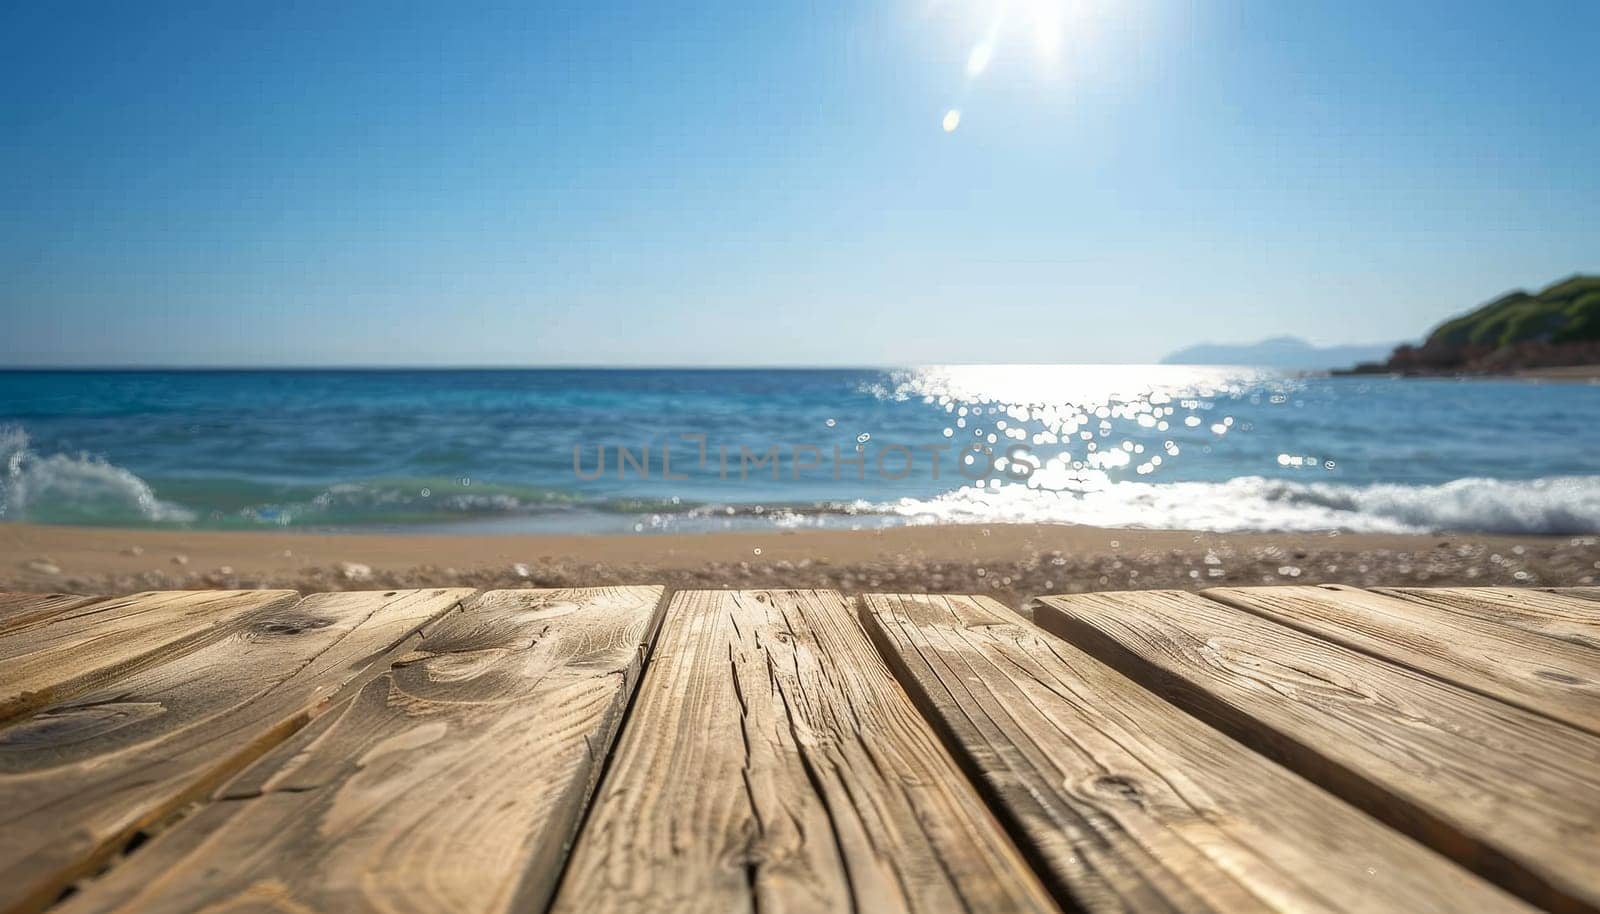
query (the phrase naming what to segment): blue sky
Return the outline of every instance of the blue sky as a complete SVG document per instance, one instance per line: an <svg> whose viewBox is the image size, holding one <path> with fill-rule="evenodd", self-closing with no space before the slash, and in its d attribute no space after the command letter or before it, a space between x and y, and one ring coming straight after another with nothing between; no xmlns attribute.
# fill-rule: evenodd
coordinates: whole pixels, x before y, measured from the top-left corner
<svg viewBox="0 0 1600 914"><path fill-rule="evenodd" d="M628 3L9 3L0 22L0 364L851 364L1146 361L1198 340L1239 341L1289 332L1321 343L1401 340L1497 293L1600 267L1600 3L1146 0L923 0Z"/></svg>

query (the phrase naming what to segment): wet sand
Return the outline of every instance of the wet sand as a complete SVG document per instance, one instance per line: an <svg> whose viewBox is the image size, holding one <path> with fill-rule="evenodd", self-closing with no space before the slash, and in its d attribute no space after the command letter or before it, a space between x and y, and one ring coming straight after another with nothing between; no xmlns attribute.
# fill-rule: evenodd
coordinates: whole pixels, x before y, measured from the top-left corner
<svg viewBox="0 0 1600 914"><path fill-rule="evenodd" d="M1226 534L1045 525L915 527L856 531L788 531L622 536L331 534L288 532L191 532L0 524L0 590L119 593L150 589L288 587L308 591L450 585L484 587L567 586L656 582L676 588L771 587L835 588L850 593L889 591L987 593L1015 607L1040 594L1108 590L1336 582L1360 585L1434 585L1591 586L1600 576L1600 537L1489 537L1473 535Z"/></svg>
<svg viewBox="0 0 1600 914"><path fill-rule="evenodd" d="M1515 377L1533 380L1566 381L1595 384L1600 383L1600 365L1585 365L1581 366L1554 367L1538 369L1526 369L1515 372Z"/></svg>

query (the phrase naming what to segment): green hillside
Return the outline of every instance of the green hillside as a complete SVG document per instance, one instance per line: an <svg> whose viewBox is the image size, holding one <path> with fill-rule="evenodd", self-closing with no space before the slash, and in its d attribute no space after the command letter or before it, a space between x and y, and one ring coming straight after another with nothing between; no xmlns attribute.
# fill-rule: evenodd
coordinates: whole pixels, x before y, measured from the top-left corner
<svg viewBox="0 0 1600 914"><path fill-rule="evenodd" d="M1600 340L1600 276L1577 275L1557 283L1536 294L1519 291L1508 294L1465 315L1447 321L1432 332L1427 341L1428 347L1499 346L1531 340L1559 343Z"/></svg>

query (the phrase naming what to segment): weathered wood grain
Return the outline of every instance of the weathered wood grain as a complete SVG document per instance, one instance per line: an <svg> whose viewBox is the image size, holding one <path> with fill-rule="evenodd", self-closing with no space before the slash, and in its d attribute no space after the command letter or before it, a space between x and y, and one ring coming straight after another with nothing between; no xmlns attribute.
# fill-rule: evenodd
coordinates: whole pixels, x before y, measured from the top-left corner
<svg viewBox="0 0 1600 914"><path fill-rule="evenodd" d="M1600 734L1600 649L1527 626L1508 625L1469 607L1470 600L1453 605L1339 586L1292 586L1212 589L1202 592L1207 596L1335 642L1408 666L1471 690Z"/></svg>
<svg viewBox="0 0 1600 914"><path fill-rule="evenodd" d="M218 790L215 802L164 832L64 904L62 911L172 912L242 910L369 912L538 912L552 889L565 852L632 691L659 613L660 587L488 592L435 624L387 670Z"/></svg>
<svg viewBox="0 0 1600 914"><path fill-rule="evenodd" d="M1592 586L1578 586L1576 587L1546 588L1542 590L1560 595L1582 598L1593 601L1600 601L1600 587Z"/></svg>
<svg viewBox="0 0 1600 914"><path fill-rule="evenodd" d="M76 878L91 872L140 831L197 798L306 723L336 692L358 679L417 630L474 593L461 589L323 594L252 617L249 623L206 645L0 730L0 912L40 911Z"/></svg>
<svg viewBox="0 0 1600 914"><path fill-rule="evenodd" d="M10 630L30 624L60 613L104 599L100 597L55 593L50 594L30 593L0 593L0 634Z"/></svg>
<svg viewBox="0 0 1600 914"><path fill-rule="evenodd" d="M1537 905L1559 911L1600 911L1600 737L1191 593L1152 591L1044 598L1036 621L1310 779Z"/></svg>
<svg viewBox="0 0 1600 914"><path fill-rule="evenodd" d="M1525 588L1501 587L1476 587L1472 588L1374 588L1375 592L1391 595L1428 606L1442 613L1520 629L1531 634L1559 640L1587 652L1593 658L1595 670L1600 670L1600 610L1591 599Z"/></svg>
<svg viewBox="0 0 1600 914"><path fill-rule="evenodd" d="M638 700L552 908L553 912L759 912L1053 911L1050 899L867 640L848 604L834 592L701 592L679 593L673 601Z"/></svg>
<svg viewBox="0 0 1600 914"><path fill-rule="evenodd" d="M12 718L138 670L229 633L250 613L281 607L299 599L294 591L178 591L146 593L96 602L47 615L0 634L0 721Z"/></svg>
<svg viewBox="0 0 1600 914"><path fill-rule="evenodd" d="M1057 893L1085 911L1283 912L1344 911L1440 912L1532 910L1514 898L1193 718L1071 645L1045 634L1008 609L982 596L867 595L864 621L890 664L930 719L940 724L955 752Z"/></svg>

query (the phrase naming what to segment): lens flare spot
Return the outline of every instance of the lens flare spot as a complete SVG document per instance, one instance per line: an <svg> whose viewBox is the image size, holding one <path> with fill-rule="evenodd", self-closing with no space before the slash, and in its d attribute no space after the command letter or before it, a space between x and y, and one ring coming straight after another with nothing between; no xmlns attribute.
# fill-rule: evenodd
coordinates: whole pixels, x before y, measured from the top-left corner
<svg viewBox="0 0 1600 914"><path fill-rule="evenodd" d="M966 66L966 72L969 77L976 77L980 75L987 69L993 54L993 46L988 42L983 42L974 47L969 56Z"/></svg>
<svg viewBox="0 0 1600 914"><path fill-rule="evenodd" d="M942 122L942 127L945 133L952 133L959 127L961 119L961 112L957 109L951 109L945 113Z"/></svg>

